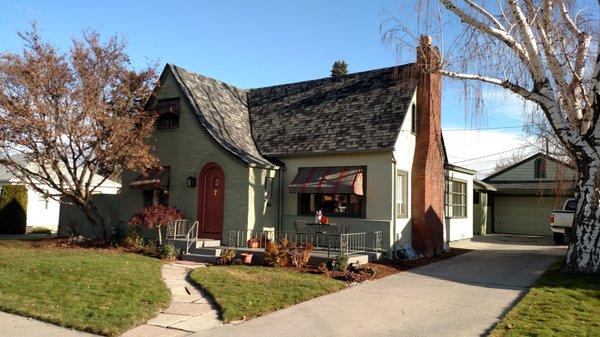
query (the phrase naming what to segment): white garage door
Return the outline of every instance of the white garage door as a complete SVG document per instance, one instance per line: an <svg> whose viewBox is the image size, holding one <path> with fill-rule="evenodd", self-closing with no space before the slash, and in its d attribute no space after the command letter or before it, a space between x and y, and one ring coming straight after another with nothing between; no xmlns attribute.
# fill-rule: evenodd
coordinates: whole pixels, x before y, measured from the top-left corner
<svg viewBox="0 0 600 337"><path fill-rule="evenodd" d="M552 235L549 225L549 218L552 211L555 207L555 199L553 198L506 196L495 196L493 205L494 219L494 232L499 233L542 235Z"/></svg>

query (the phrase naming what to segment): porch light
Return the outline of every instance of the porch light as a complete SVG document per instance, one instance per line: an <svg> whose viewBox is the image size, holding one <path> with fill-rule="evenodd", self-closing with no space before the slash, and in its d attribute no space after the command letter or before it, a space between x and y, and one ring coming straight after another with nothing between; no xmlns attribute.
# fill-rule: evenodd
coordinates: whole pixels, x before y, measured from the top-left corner
<svg viewBox="0 0 600 337"><path fill-rule="evenodd" d="M186 179L186 186L189 187L196 187L196 178L191 176Z"/></svg>

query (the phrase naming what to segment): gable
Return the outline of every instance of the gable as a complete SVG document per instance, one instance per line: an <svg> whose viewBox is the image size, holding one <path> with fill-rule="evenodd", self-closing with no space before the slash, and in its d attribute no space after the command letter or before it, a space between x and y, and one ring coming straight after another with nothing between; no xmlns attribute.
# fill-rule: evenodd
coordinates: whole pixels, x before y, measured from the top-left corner
<svg viewBox="0 0 600 337"><path fill-rule="evenodd" d="M541 153L538 153L528 158L527 158L522 161L500 171L484 179L484 181L492 183L505 182L535 182L544 181L553 182L557 180L573 181L575 178L575 172L570 166L551 157L546 156ZM546 170L546 177L542 178L537 178L535 175L535 162L538 158L545 160Z"/></svg>

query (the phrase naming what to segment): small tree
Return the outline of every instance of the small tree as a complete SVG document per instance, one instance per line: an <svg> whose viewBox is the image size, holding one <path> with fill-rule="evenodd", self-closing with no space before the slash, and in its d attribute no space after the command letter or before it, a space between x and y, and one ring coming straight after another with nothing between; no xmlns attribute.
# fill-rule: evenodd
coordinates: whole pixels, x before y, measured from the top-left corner
<svg viewBox="0 0 600 337"><path fill-rule="evenodd" d="M144 208L130 219L129 223L134 226L144 226L150 229L156 228L160 244L162 242L161 228L168 224L171 221L183 219L183 213L176 208L160 205L152 205Z"/></svg>
<svg viewBox="0 0 600 337"><path fill-rule="evenodd" d="M0 188L0 234L25 234L26 230L27 216L27 208L28 198L26 186L20 185L5 185Z"/></svg>
<svg viewBox="0 0 600 337"><path fill-rule="evenodd" d="M338 77L343 76L348 74L348 64L343 60L338 60L334 62L334 63L331 70L331 76L334 77Z"/></svg>
<svg viewBox="0 0 600 337"><path fill-rule="evenodd" d="M134 70L125 51L126 44L113 37L105 42L101 42L99 35L93 32L85 32L80 39L74 39L69 52L61 53L53 45L43 42L34 23L30 32L18 34L24 40L24 48L21 54L8 52L0 54L0 163L21 181L45 196L58 200L65 198L81 209L90 223L97 228L101 240L107 239L104 220L91 200L92 195L106 180L98 175L117 176L123 168L142 171L156 165L157 161L149 152L150 148L143 140L153 132L154 117L144 111L144 105L151 93L156 78L154 66L138 71Z"/></svg>

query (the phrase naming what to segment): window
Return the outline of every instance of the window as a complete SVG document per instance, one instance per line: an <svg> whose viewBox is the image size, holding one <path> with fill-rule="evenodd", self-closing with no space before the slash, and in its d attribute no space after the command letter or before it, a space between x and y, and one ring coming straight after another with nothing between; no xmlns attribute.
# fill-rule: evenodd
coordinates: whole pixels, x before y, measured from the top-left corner
<svg viewBox="0 0 600 337"><path fill-rule="evenodd" d="M152 190L143 190L143 199L144 207L154 205L161 205L168 206L168 202L169 200L168 196L168 192L161 189L156 189Z"/></svg>
<svg viewBox="0 0 600 337"><path fill-rule="evenodd" d="M417 133L417 113L416 104L413 104L411 107L411 132L415 134Z"/></svg>
<svg viewBox="0 0 600 337"><path fill-rule="evenodd" d="M153 110L154 113L158 116L156 124L156 129L159 130L175 129L179 127L179 122L180 102L179 98L174 98L168 99L159 100Z"/></svg>
<svg viewBox="0 0 600 337"><path fill-rule="evenodd" d="M299 210L300 215L313 215L320 208L326 216L338 216L361 217L363 216L364 204L364 196L355 194L317 194L302 193L298 194Z"/></svg>
<svg viewBox="0 0 600 337"><path fill-rule="evenodd" d="M570 200L566 203L565 207L565 210L568 211L574 211L576 210L577 204L576 200Z"/></svg>
<svg viewBox="0 0 600 337"><path fill-rule="evenodd" d="M546 163L545 159L539 158L537 158L534 162L534 177L537 178L546 178Z"/></svg>
<svg viewBox="0 0 600 337"><path fill-rule="evenodd" d="M408 173L404 171L397 171L396 180L396 218L404 218L408 217Z"/></svg>
<svg viewBox="0 0 600 337"><path fill-rule="evenodd" d="M446 182L446 192L445 196L446 210L446 217L451 218L463 218L467 217L467 186L466 182L461 181L457 180L447 179Z"/></svg>
<svg viewBox="0 0 600 337"><path fill-rule="evenodd" d="M473 204L480 204L480 192L474 192L473 195Z"/></svg>

